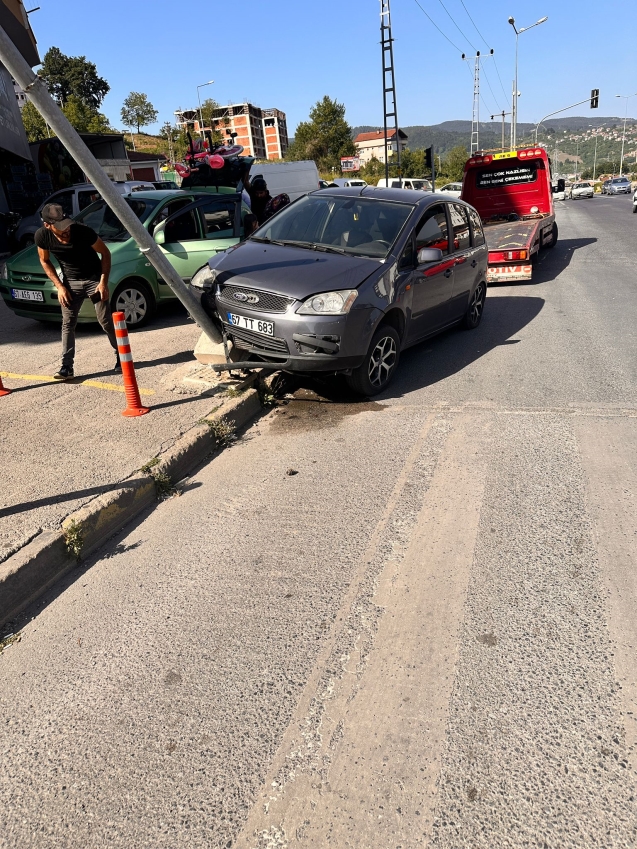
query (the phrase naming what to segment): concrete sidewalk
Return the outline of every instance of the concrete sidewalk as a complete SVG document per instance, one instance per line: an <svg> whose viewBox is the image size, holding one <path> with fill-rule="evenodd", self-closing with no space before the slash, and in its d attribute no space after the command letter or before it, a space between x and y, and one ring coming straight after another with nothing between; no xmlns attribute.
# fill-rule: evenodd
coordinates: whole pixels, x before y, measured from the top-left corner
<svg viewBox="0 0 637 849"><path fill-rule="evenodd" d="M106 337L97 324L79 326L74 381L69 383L56 383L51 378L60 365L60 325L18 318L0 301L0 371L4 385L13 393L0 399L2 486L0 490L0 563L44 529L57 529L65 516L110 489L161 451L165 450L215 407L215 402L182 378L196 365L192 352L200 331L178 304L163 309L148 327L129 335L143 402L152 409L150 413L138 418L124 418L121 413L125 406L121 375L111 372L115 357Z"/></svg>

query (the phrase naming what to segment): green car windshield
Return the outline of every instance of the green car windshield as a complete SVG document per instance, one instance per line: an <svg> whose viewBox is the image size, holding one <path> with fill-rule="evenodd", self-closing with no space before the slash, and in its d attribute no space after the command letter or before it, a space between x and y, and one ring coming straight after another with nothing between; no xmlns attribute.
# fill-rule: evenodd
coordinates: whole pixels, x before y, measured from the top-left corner
<svg viewBox="0 0 637 849"><path fill-rule="evenodd" d="M98 200L81 212L74 220L92 228L102 240L111 242L126 241L131 236L104 200ZM149 214L158 204L158 200L124 198L139 219L143 222Z"/></svg>
<svg viewBox="0 0 637 849"><path fill-rule="evenodd" d="M294 245L299 247L382 259L386 257L414 208L413 205L361 197L341 196L318 193L306 196L283 210L263 225L252 235L251 239Z"/></svg>

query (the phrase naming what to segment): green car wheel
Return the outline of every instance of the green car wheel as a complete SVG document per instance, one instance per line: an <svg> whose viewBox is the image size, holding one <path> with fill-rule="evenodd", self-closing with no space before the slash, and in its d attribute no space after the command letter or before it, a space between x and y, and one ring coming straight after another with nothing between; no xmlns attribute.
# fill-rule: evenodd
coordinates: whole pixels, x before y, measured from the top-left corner
<svg viewBox="0 0 637 849"><path fill-rule="evenodd" d="M122 283L118 286L112 298L111 303L113 312L120 311L124 312L127 326L132 329L136 329L145 325L151 318L155 310L155 300L149 286L142 281L130 280Z"/></svg>

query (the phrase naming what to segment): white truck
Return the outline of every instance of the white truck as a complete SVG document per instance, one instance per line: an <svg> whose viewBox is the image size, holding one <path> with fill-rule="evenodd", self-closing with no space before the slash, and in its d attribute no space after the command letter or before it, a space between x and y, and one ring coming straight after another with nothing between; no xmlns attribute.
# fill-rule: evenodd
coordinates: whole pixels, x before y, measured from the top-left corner
<svg viewBox="0 0 637 849"><path fill-rule="evenodd" d="M261 164L255 163L251 166L250 175L251 180L258 176L262 176L266 181L270 195L274 197L285 192L292 201L310 192L320 189L318 169L313 160L276 163L267 163Z"/></svg>

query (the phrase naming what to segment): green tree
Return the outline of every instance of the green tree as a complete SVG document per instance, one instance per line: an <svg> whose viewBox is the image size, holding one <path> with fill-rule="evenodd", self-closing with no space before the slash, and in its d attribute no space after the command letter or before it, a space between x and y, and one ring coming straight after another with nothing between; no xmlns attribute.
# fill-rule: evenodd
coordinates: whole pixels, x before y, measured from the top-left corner
<svg viewBox="0 0 637 849"><path fill-rule="evenodd" d="M361 169L358 175L370 185L377 185L379 179L385 176L385 164L373 155L372 157Z"/></svg>
<svg viewBox="0 0 637 849"><path fill-rule="evenodd" d="M595 176L611 174L616 174L619 170L620 157L619 156L614 160L597 161L595 171ZM582 179L591 179L593 176L593 167L587 167L581 173ZM623 170L626 174L628 164L625 160ZM571 161L567 159L564 164ZM574 161L571 166L574 167Z"/></svg>
<svg viewBox="0 0 637 849"><path fill-rule="evenodd" d="M64 54L56 47L52 47L46 53L40 70L38 74L45 82L52 96L64 106L72 95L84 102L96 112L110 89L108 82L98 75L95 64L87 60L85 56L71 57Z"/></svg>
<svg viewBox="0 0 637 849"><path fill-rule="evenodd" d="M345 106L325 95L310 111L309 120L298 125L293 144L288 148L286 159L293 160L314 159L320 171L329 171L332 167L340 169L340 157L355 155L355 148L351 135L351 128L345 119Z"/></svg>
<svg viewBox="0 0 637 849"><path fill-rule="evenodd" d="M24 105L21 111L21 115L26 134L29 142L35 142L40 141L48 137L49 135L45 121L32 103L28 100Z"/></svg>
<svg viewBox="0 0 637 849"><path fill-rule="evenodd" d="M213 121L216 116L217 110L219 110L219 105L211 97L202 102L201 107L201 116L203 120L203 124L205 128L213 128ZM213 129L212 132L213 142L220 143L224 142L224 133L217 129ZM226 118L225 123L229 124L229 119Z"/></svg>
<svg viewBox="0 0 637 849"><path fill-rule="evenodd" d="M461 182L463 176L464 166L469 156L467 149L462 145L458 145L451 149L444 159L443 162L442 170L447 177L449 181L456 182Z"/></svg>
<svg viewBox="0 0 637 849"><path fill-rule="evenodd" d="M75 95L71 95L68 99L62 110L69 121L78 132L91 133L105 133L112 132L107 117L90 106L84 101Z"/></svg>
<svg viewBox="0 0 637 849"><path fill-rule="evenodd" d="M124 102L121 112L121 118L125 126L130 127L137 127L138 135L141 127L154 123L157 120L158 112L148 100L146 94L137 92L131 92Z"/></svg>

